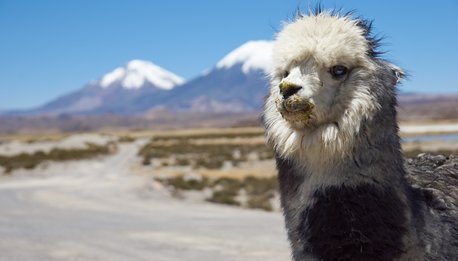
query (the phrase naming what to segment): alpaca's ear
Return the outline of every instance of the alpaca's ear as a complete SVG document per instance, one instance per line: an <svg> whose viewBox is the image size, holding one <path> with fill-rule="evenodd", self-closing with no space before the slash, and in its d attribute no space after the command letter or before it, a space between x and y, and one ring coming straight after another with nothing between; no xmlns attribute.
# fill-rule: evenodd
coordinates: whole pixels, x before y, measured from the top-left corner
<svg viewBox="0 0 458 261"><path fill-rule="evenodd" d="M406 78L406 73L399 67L393 64L389 63L388 64L388 65L396 79L395 85L396 84L398 83L402 80Z"/></svg>

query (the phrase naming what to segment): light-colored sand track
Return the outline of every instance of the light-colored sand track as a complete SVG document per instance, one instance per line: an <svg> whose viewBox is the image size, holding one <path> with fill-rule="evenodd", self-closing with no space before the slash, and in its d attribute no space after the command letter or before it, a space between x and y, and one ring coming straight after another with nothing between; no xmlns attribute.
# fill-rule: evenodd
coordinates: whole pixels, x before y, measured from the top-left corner
<svg viewBox="0 0 458 261"><path fill-rule="evenodd" d="M166 190L146 176L132 174L132 167L140 161L136 157L137 150L146 140L140 140L134 143L121 144L116 155L81 161L54 163L31 170L17 170L11 175L0 177L0 260L156 260L160 261L189 260L217 261L234 260L289 260L289 252L281 214L199 203L192 203L172 199Z"/></svg>

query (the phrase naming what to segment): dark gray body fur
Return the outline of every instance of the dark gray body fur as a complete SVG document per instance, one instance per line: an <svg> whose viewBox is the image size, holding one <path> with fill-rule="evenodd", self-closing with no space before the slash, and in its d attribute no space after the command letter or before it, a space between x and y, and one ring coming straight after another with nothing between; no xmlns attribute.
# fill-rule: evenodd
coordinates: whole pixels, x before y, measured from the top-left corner
<svg viewBox="0 0 458 261"><path fill-rule="evenodd" d="M309 192L302 189L315 174L308 171L303 166L306 162L299 164L294 160L285 159L277 156L281 197L285 220L294 260L458 260L457 251L458 245L456 207L456 194L439 200L436 195L418 187L425 184L416 184L417 188L413 188L406 180L406 172L401 152L396 115L396 100L395 89L396 75L388 63L374 58L379 67L377 75L367 84L371 89L371 93L381 106L372 119L361 123L361 129L357 135L351 156L342 160L334 169L334 173L325 174L341 176L341 184L334 186L314 186ZM455 163L454 171L456 180L457 167ZM410 183L416 179L409 178Z"/></svg>

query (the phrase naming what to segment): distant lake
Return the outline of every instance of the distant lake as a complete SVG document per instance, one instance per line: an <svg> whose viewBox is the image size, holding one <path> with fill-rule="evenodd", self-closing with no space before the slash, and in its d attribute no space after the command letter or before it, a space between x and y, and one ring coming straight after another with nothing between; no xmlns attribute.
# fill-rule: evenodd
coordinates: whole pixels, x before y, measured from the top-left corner
<svg viewBox="0 0 458 261"><path fill-rule="evenodd" d="M427 141L457 141L458 139L458 134L442 134L440 135L425 135L406 137L404 137L400 140L403 142L409 142L422 141L420 142Z"/></svg>

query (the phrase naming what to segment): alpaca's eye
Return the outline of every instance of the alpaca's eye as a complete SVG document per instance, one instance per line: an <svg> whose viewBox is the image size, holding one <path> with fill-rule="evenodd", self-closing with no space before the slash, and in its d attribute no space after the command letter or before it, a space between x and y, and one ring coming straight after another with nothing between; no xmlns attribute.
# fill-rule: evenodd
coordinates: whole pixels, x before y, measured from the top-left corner
<svg viewBox="0 0 458 261"><path fill-rule="evenodd" d="M336 66L331 67L329 71L333 78L337 79L341 78L347 74L348 68L344 66L340 65L336 65Z"/></svg>
<svg viewBox="0 0 458 261"><path fill-rule="evenodd" d="M285 71L283 74L283 78L284 78L288 77L289 73L289 71Z"/></svg>

